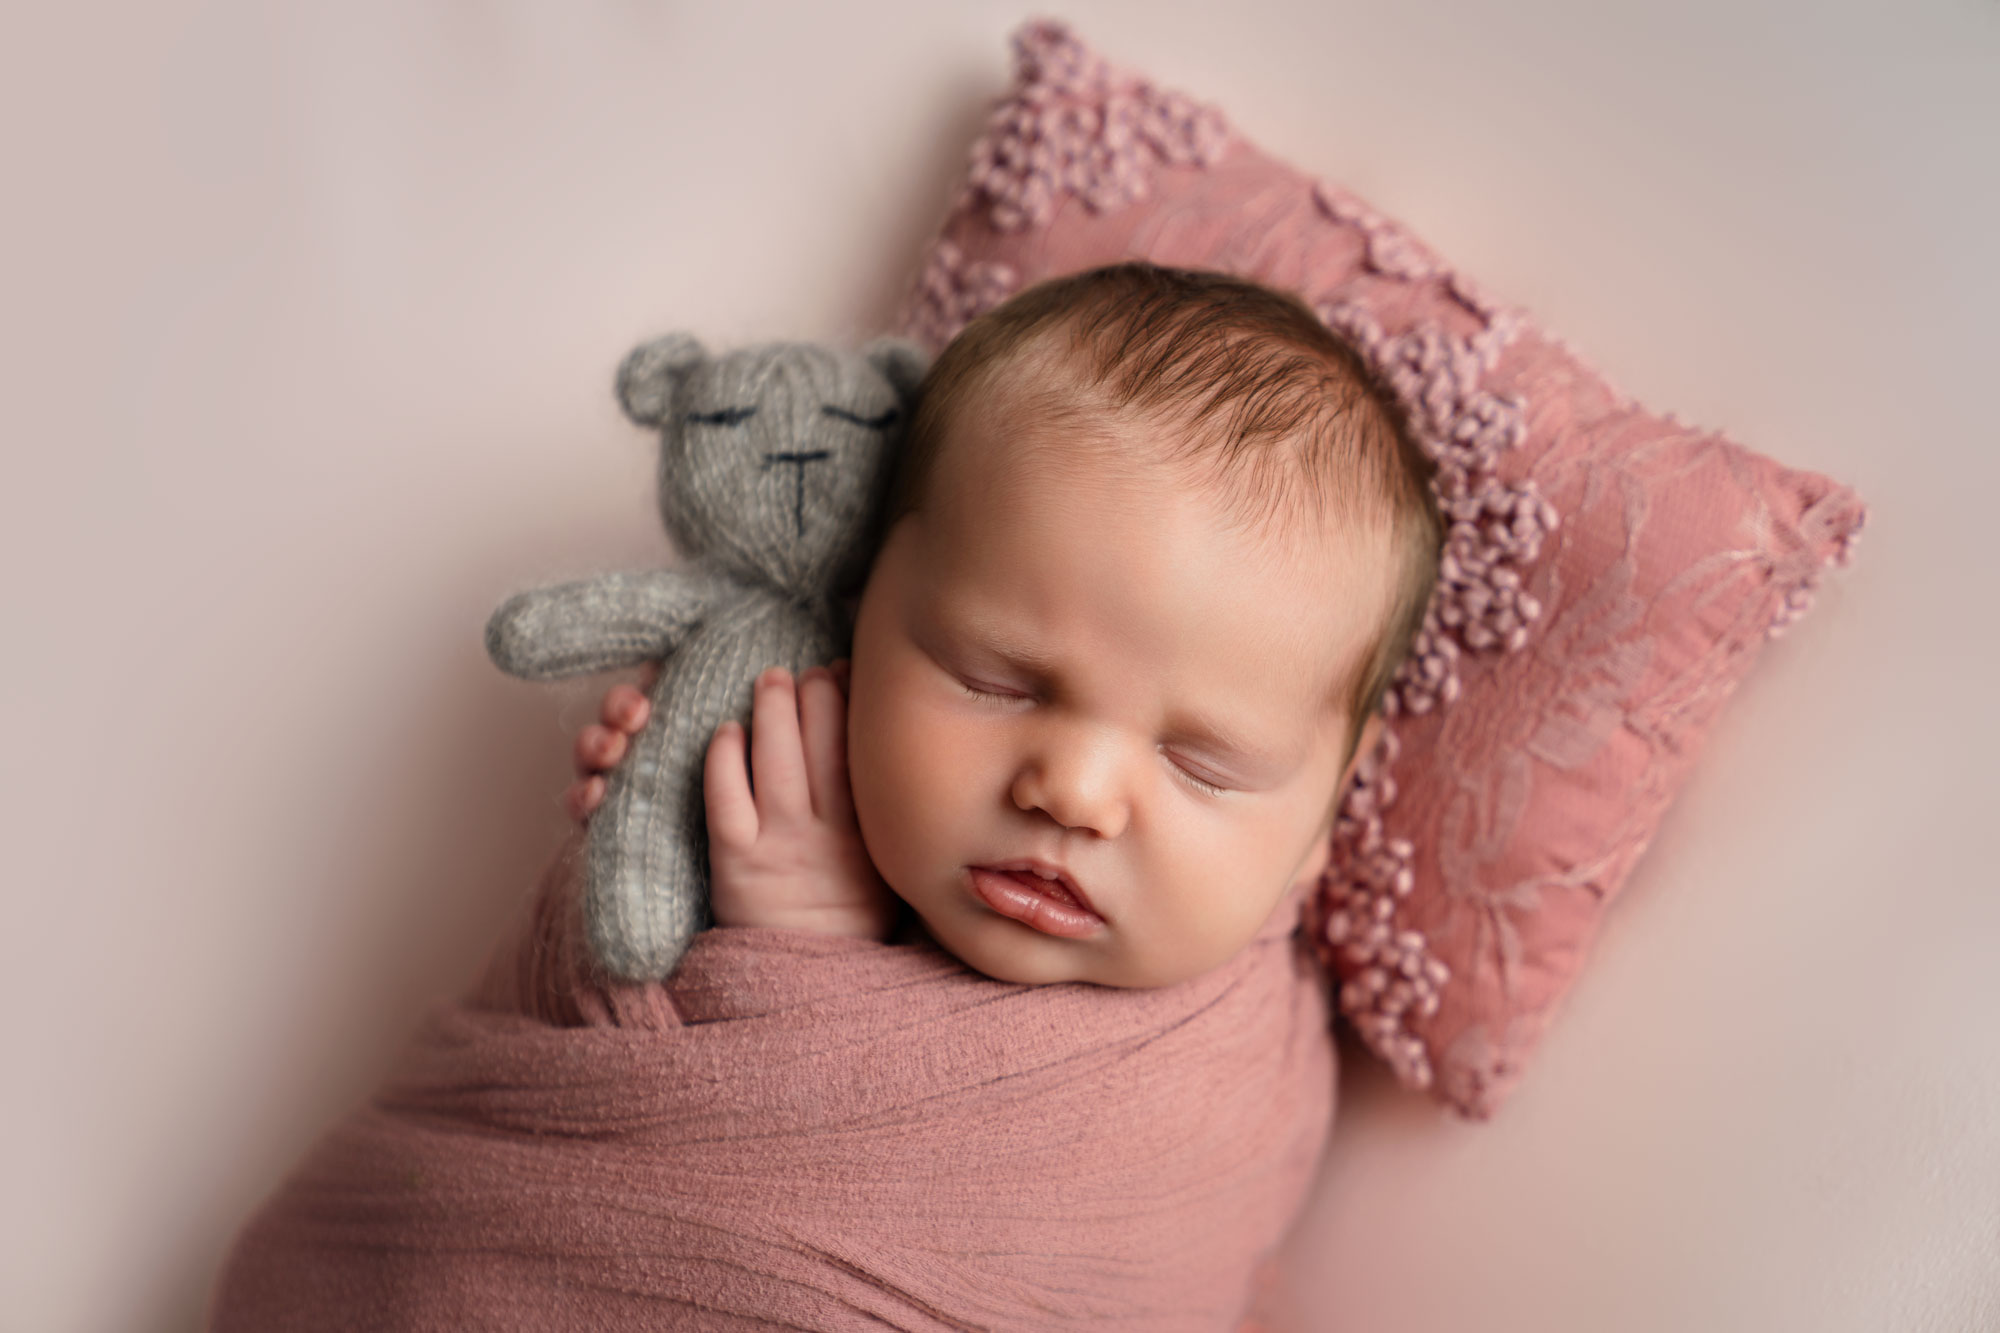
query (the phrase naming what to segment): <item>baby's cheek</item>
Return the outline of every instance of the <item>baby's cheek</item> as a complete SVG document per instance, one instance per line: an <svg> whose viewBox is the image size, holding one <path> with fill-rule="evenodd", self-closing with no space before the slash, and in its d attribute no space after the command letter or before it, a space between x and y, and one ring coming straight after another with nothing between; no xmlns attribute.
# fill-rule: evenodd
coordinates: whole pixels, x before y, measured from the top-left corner
<svg viewBox="0 0 2000 1333"><path fill-rule="evenodd" d="M924 847L924 818L940 795L929 771L923 747L892 720L850 740L850 780L858 820L869 856L890 887L900 893Z"/></svg>
<svg viewBox="0 0 2000 1333"><path fill-rule="evenodd" d="M1163 919L1144 960L1155 985L1178 984L1223 965L1252 943L1284 897L1289 884L1281 884L1277 868L1242 859L1233 864L1217 862L1181 881L1170 923Z"/></svg>

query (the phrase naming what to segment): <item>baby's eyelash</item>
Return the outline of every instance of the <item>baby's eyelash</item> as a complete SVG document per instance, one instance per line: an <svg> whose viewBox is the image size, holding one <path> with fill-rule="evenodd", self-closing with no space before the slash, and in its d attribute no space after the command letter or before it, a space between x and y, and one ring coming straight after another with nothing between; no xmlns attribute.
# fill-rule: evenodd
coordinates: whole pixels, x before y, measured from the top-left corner
<svg viewBox="0 0 2000 1333"><path fill-rule="evenodd" d="M1026 697L1025 695L1006 693L980 689L963 680L957 680L959 687L969 696L976 699L991 701L1010 701Z"/></svg>
<svg viewBox="0 0 2000 1333"><path fill-rule="evenodd" d="M1176 773L1185 781L1206 795L1217 796L1224 794L1226 789L1197 777L1176 763L1172 765Z"/></svg>

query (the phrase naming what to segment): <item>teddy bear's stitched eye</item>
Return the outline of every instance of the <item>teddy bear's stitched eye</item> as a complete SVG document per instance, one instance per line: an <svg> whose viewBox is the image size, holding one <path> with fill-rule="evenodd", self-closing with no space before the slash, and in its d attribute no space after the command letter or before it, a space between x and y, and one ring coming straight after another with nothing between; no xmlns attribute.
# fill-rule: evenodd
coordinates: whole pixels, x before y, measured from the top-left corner
<svg viewBox="0 0 2000 1333"><path fill-rule="evenodd" d="M693 423L726 426L737 426L755 414L757 410L756 406L724 408L716 411L689 413L687 420Z"/></svg>
<svg viewBox="0 0 2000 1333"><path fill-rule="evenodd" d="M899 414L896 408L891 408L874 417L865 417L849 410L831 405L823 405L822 410L823 414L858 425L878 430L885 429L895 422Z"/></svg>

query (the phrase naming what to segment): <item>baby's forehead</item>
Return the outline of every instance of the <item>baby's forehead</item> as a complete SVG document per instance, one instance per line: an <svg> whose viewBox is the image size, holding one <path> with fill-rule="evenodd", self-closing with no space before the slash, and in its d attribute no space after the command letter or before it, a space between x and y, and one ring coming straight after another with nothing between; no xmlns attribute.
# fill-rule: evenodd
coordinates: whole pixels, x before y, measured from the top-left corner
<svg viewBox="0 0 2000 1333"><path fill-rule="evenodd" d="M1241 530L1262 537L1279 552L1352 553L1357 544L1389 550L1388 512L1381 506L1326 504L1328 490L1353 494L1356 488L1307 475L1309 469L1326 463L1283 441L1262 442L1247 449L1229 447L1227 423L1165 408L1124 405L1060 367L1058 358L1015 358L967 390L942 428L927 487L978 502L999 486L1050 484L1108 495L1170 487L1178 494L1208 499Z"/></svg>
<svg viewBox="0 0 2000 1333"><path fill-rule="evenodd" d="M1137 581L1118 581L1087 552L1067 556L1063 577L1101 585L1107 624L1131 618L1156 623L1194 618L1190 637L1233 641L1228 651L1291 663L1301 680L1300 712L1319 713L1328 696L1339 696L1395 592L1395 551L1387 526L1334 525L1301 504L1248 507L1227 480L1149 447L1131 422L1104 413L1017 423L992 413L958 442L967 452L956 464L941 460L930 502L943 522L931 526L936 564L928 573L943 602L977 601L979 588L1009 583L1014 552L986 539L991 527L1053 514L1074 528L1114 527L1130 539L1124 550L1146 552Z"/></svg>
<svg viewBox="0 0 2000 1333"><path fill-rule="evenodd" d="M1058 471L1077 481L1095 481L1107 485L1147 482L1167 460L1196 455L1193 424L1169 412L1126 405L1067 365L1051 335L1013 352L972 378L955 400L949 417L940 423L938 456L933 466L944 482L973 487L990 486L996 477L1018 477Z"/></svg>
<svg viewBox="0 0 2000 1333"><path fill-rule="evenodd" d="M1169 486L1175 494L1210 501L1236 531L1256 537L1255 550L1287 569L1301 596L1332 595L1351 602L1394 587L1398 578L1392 507L1352 447L1327 448L1316 421L1285 434L1245 440L1244 415L1195 392L1192 403L1157 394L1143 405L1120 401L1109 385L1116 372L1088 366L1063 327L1040 330L968 378L941 427L928 481L973 504L987 501L997 486L1050 486L1112 498Z"/></svg>

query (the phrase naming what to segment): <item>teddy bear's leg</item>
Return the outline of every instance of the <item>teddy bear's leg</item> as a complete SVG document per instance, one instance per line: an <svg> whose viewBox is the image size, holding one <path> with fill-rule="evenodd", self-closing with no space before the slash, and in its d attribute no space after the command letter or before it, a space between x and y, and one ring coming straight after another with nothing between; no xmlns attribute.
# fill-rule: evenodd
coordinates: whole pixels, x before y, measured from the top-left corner
<svg viewBox="0 0 2000 1333"><path fill-rule="evenodd" d="M830 660L845 642L825 613L783 597L748 595L718 610L669 657L652 692L652 720L633 739L626 761L610 775L604 801L590 823L585 908L592 946L603 969L617 977L632 981L663 980L670 974L694 935L709 923L707 832L702 790L703 760L716 727L727 717L748 725L754 678L766 667L783 666L794 672Z"/></svg>
<svg viewBox="0 0 2000 1333"><path fill-rule="evenodd" d="M693 936L707 924L706 830L699 781L703 756L715 723L705 715L719 710L655 694L653 719L634 737L626 760L609 776L605 798L589 825L585 911L593 952L606 971L626 980L659 980L669 975Z"/></svg>

